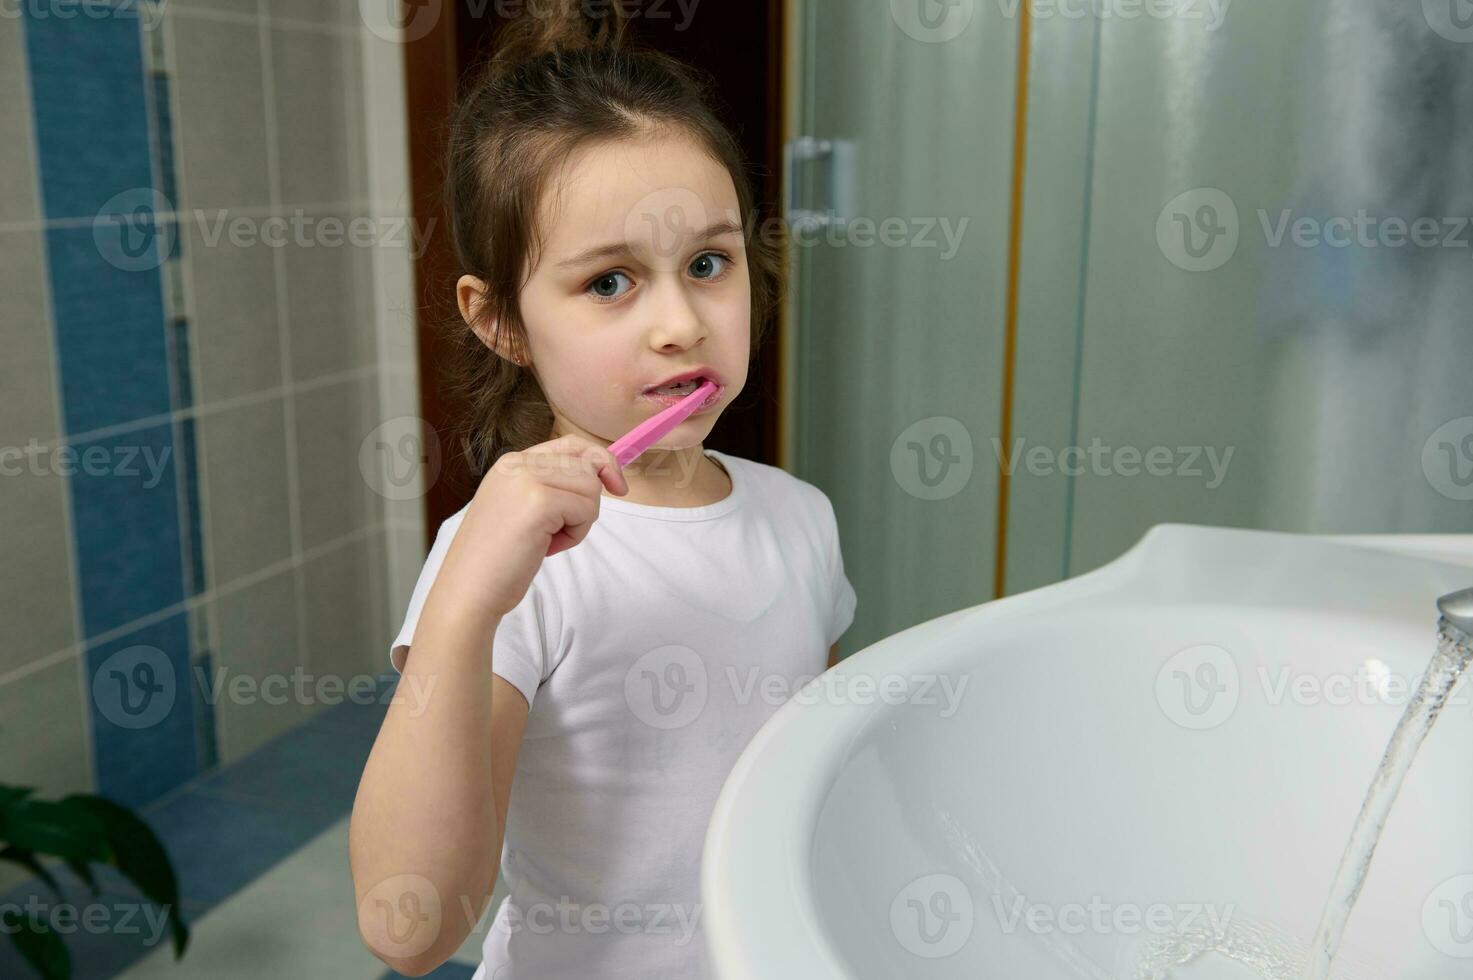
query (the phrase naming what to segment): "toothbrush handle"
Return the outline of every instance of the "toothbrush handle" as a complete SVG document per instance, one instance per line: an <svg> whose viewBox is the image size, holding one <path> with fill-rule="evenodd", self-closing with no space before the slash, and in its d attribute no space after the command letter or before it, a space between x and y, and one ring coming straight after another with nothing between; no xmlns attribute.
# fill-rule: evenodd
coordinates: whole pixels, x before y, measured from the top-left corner
<svg viewBox="0 0 1473 980"><path fill-rule="evenodd" d="M662 438L694 412L718 386L709 379L680 401L636 426L609 446L610 451L618 461L621 467L626 466Z"/></svg>

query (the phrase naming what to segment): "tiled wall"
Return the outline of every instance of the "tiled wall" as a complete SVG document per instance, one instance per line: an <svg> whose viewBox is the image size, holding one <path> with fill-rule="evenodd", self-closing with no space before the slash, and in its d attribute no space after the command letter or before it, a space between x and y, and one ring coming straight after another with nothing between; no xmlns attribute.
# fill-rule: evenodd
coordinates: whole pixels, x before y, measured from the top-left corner
<svg viewBox="0 0 1473 980"><path fill-rule="evenodd" d="M417 500L385 501L359 452L384 419L412 411L412 324L386 311L384 279L402 287L405 264L385 255L384 189L404 174L371 158L402 129L390 106L368 105L365 57L390 65L397 52L377 48L358 20L358 4L324 0L143 0L115 5L18 5L21 17L0 17L0 88L10 101L0 116L0 321L3 325L0 427L0 617L13 626L0 650L0 782L35 786L42 796L93 790L135 807L155 799L208 768L240 757L328 704L333 688L311 689L315 679L383 673L390 624L402 606L404 565L418 565ZM231 694L231 681L289 683L304 678L308 696L268 697L264 686Z"/></svg>

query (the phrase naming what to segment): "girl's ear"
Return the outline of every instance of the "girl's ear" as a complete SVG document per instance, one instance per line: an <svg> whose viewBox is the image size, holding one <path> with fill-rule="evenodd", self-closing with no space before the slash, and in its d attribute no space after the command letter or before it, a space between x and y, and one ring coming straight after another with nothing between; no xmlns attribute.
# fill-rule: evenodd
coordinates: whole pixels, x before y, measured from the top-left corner
<svg viewBox="0 0 1473 980"><path fill-rule="evenodd" d="M458 305L462 317L485 345L504 358L520 364L519 358L509 350L503 349L505 345L498 346L495 341L497 322L493 319L486 323L479 320L486 290L484 281L472 275L463 275L458 279L456 288Z"/></svg>

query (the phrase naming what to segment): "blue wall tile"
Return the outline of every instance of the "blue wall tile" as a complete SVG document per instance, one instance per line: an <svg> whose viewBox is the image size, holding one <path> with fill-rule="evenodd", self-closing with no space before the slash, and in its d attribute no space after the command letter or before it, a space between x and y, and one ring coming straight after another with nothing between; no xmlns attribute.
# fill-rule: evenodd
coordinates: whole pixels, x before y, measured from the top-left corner
<svg viewBox="0 0 1473 980"><path fill-rule="evenodd" d="M158 267L135 271L119 268L101 254L90 227L82 228L48 228L46 235L65 428L73 434L169 412L171 407L161 275Z"/></svg>
<svg viewBox="0 0 1473 980"><path fill-rule="evenodd" d="M85 15L74 5L72 17L55 16L56 5L19 4L24 17L44 211L47 218L93 218L111 197L128 189L153 189L143 58L137 14L116 10L109 16Z"/></svg>
<svg viewBox="0 0 1473 980"><path fill-rule="evenodd" d="M92 637L178 603L185 597L176 475L178 462L171 424L166 423L74 445L78 470L71 478L73 522L83 623L86 637ZM87 473L87 451L108 462L108 468L92 466L94 473ZM164 464L156 477L150 460ZM126 464L134 473L120 472Z"/></svg>

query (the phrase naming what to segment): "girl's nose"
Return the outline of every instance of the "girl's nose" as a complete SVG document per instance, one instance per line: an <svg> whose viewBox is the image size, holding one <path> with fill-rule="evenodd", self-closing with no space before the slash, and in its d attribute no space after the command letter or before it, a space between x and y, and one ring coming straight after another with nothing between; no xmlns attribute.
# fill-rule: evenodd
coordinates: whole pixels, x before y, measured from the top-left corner
<svg viewBox="0 0 1473 980"><path fill-rule="evenodd" d="M651 332L651 345L659 350L669 346L690 347L702 340L706 331L703 323L688 291L681 283L667 281L655 289L654 303L651 312L655 324Z"/></svg>

